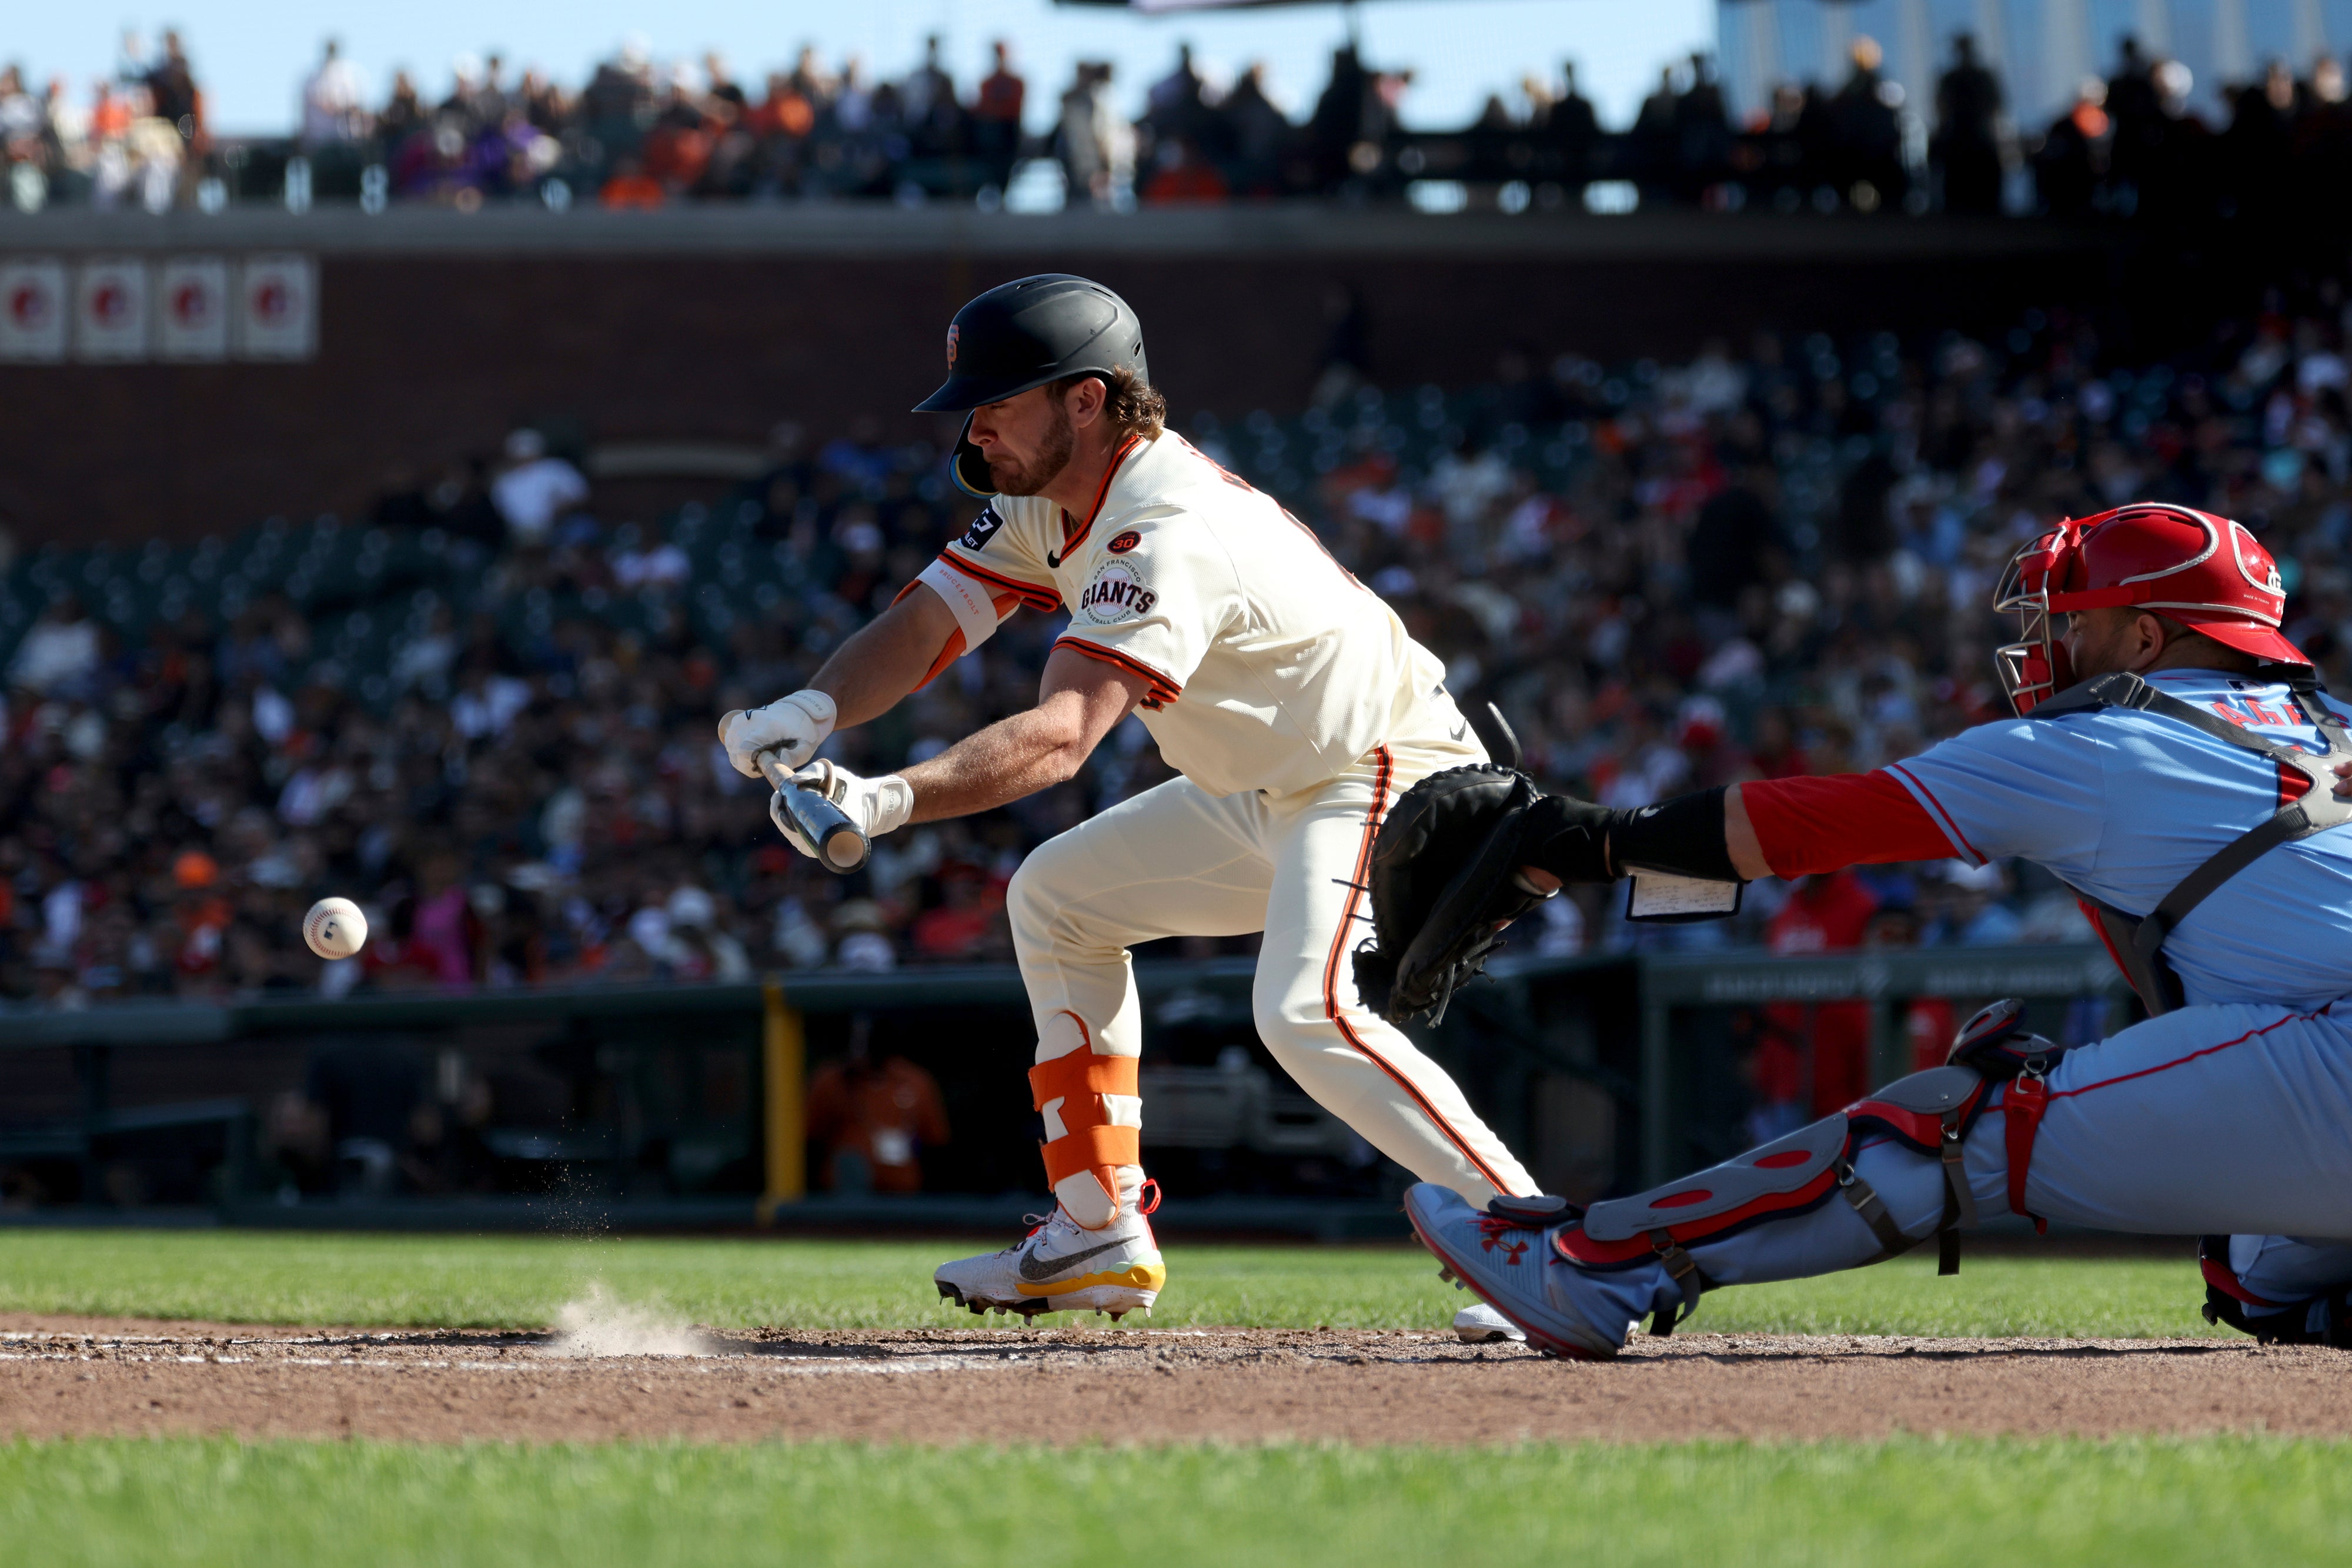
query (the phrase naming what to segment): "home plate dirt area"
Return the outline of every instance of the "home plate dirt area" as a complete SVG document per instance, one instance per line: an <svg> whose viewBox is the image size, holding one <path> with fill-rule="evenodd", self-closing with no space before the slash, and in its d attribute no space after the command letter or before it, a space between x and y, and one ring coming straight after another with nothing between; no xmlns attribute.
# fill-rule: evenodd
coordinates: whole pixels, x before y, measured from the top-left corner
<svg viewBox="0 0 2352 1568"><path fill-rule="evenodd" d="M1899 1432L2095 1436L2259 1429L2319 1436L2352 1435L2352 1353L2206 1340L1952 1340L1688 1334L1637 1341L1613 1364L1554 1362L1514 1345L1465 1346L1447 1334L1342 1331L1087 1329L696 1333L667 1354L590 1354L557 1335L471 1331L312 1330L16 1314L0 1317L0 1437L178 1434L429 1440L760 1439L835 1437L880 1440L1117 1443L1298 1438L1364 1443L1874 1437Z"/></svg>

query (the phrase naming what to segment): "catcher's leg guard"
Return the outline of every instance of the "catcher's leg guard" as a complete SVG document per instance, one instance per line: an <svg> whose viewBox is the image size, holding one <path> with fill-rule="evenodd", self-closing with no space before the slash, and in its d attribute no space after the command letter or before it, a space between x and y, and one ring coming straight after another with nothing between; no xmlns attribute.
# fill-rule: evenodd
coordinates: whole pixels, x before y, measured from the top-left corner
<svg viewBox="0 0 2352 1568"><path fill-rule="evenodd" d="M1590 1272L1635 1269L1655 1261L1680 1292L1679 1308L1656 1312L1651 1333L1664 1335L1696 1310L1701 1292L1714 1285L1692 1249L1725 1240L1756 1227L1808 1215L1836 1200L1850 1206L1879 1243L1875 1262L1915 1245L1853 1164L1854 1150L1864 1136L1883 1136L1944 1161L1945 1203L1938 1230L1974 1221L1975 1206L1958 1157L1968 1130L1985 1106L1987 1081L1969 1068L1948 1066L1910 1075L1856 1104L1736 1158L1640 1196L1596 1204L1554 1238L1559 1258Z"/></svg>
<svg viewBox="0 0 2352 1568"><path fill-rule="evenodd" d="M1137 1057L1098 1054L1085 1022L1067 1011L1054 1014L1037 1045L1038 1063L1030 1071L1034 1104L1045 1122L1045 1140L1041 1146L1047 1179L1062 1207L1081 1228L1098 1230L1119 1215L1122 1186L1132 1189L1140 1182L1139 1139L1141 1120Z"/></svg>

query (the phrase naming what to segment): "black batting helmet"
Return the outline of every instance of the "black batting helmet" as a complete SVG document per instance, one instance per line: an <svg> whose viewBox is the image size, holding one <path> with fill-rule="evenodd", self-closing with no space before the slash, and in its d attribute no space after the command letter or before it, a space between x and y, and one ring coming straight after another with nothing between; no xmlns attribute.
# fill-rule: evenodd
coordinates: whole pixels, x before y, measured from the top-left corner
<svg viewBox="0 0 2352 1568"><path fill-rule="evenodd" d="M916 407L916 412L967 412L1073 375L1097 371L1106 377L1124 367L1149 380L1140 322L1126 302L1104 285L1073 275L1044 273L1001 285L973 298L956 313L946 336L948 379ZM978 497L993 493L985 463L967 434L960 437L950 472L959 486Z"/></svg>

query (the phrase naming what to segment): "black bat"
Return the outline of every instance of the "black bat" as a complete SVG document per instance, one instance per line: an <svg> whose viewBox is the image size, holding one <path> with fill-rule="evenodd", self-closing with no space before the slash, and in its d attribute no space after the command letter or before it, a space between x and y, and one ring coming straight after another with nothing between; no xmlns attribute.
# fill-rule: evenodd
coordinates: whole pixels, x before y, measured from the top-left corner
<svg viewBox="0 0 2352 1568"><path fill-rule="evenodd" d="M846 874L862 867L868 857L869 840L839 807L817 789L796 783L773 752L762 752L756 760L775 790L771 810L781 827L788 817L793 831L814 849L820 863L837 873Z"/></svg>

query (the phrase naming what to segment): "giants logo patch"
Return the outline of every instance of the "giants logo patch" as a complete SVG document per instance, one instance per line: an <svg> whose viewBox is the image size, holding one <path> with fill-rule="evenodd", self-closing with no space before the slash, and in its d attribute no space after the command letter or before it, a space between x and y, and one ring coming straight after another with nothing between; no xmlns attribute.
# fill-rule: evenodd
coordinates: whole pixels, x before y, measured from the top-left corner
<svg viewBox="0 0 2352 1568"><path fill-rule="evenodd" d="M960 326L950 323L946 338L945 351L948 368L952 371L958 356L960 335Z"/></svg>
<svg viewBox="0 0 2352 1568"><path fill-rule="evenodd" d="M1132 566L1120 560L1104 564L1082 592L1076 612L1077 618L1097 624L1110 624L1132 621L1150 612L1157 601L1157 594L1145 587Z"/></svg>
<svg viewBox="0 0 2352 1568"><path fill-rule="evenodd" d="M958 541L962 548L975 552L983 549L995 534L1003 525L1003 520L994 510L992 505L984 507Z"/></svg>
<svg viewBox="0 0 2352 1568"><path fill-rule="evenodd" d="M1109 540L1106 547L1108 552L1115 555L1126 553L1132 550L1139 545L1141 537L1138 530L1124 530Z"/></svg>

